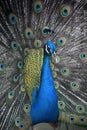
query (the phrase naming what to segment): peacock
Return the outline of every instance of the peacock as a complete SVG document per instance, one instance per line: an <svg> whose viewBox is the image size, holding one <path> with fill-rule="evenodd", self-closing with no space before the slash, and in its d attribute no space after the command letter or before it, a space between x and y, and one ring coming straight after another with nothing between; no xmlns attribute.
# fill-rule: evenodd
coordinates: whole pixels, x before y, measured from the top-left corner
<svg viewBox="0 0 87 130"><path fill-rule="evenodd" d="M83 127L87 127L87 0L0 0L0 130L28 130L30 126L40 123L50 123L52 126L58 122L64 122L68 124L74 125L78 125Z"/></svg>

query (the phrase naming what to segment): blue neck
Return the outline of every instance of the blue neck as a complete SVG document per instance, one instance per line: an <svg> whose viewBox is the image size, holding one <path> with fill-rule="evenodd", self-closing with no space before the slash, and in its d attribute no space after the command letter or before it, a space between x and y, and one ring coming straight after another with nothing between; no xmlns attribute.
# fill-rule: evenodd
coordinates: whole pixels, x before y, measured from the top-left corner
<svg viewBox="0 0 87 130"><path fill-rule="evenodd" d="M37 97L35 102L31 107L31 112L32 120L33 124L34 124L42 122L56 122L58 118L59 113L58 106L58 98L56 94L55 85L54 87L54 82L52 74L52 71L50 65L50 55L49 57L46 53L44 56L42 69L41 72L40 88L39 88Z"/></svg>
<svg viewBox="0 0 87 130"><path fill-rule="evenodd" d="M48 94L50 89L50 94L51 92L54 93L52 91L55 89L54 84L52 73L52 71L50 65L50 56L46 54L44 56L42 69L41 74L40 88L40 91L43 91Z"/></svg>
<svg viewBox="0 0 87 130"><path fill-rule="evenodd" d="M43 63L43 67L45 65L49 65L50 67L50 56L45 54L44 56ZM42 69L43 69L43 68L42 67Z"/></svg>

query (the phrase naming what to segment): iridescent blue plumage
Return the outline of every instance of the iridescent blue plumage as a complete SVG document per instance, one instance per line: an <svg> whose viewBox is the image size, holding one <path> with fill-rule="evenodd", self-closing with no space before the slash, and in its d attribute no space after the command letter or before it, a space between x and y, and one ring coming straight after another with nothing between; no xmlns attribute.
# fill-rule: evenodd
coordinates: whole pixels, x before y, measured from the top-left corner
<svg viewBox="0 0 87 130"><path fill-rule="evenodd" d="M33 102L31 106L31 110L32 124L36 124L42 122L56 122L58 118L59 114L58 105L58 97L57 97L53 79L52 72L50 65L50 58L51 54L55 52L56 50L56 48L54 44L52 43L54 42L48 41L46 45L45 44L44 55L43 64L41 73L41 77L40 86L37 94L37 89L34 89L34 91L32 95L33 97Z"/></svg>

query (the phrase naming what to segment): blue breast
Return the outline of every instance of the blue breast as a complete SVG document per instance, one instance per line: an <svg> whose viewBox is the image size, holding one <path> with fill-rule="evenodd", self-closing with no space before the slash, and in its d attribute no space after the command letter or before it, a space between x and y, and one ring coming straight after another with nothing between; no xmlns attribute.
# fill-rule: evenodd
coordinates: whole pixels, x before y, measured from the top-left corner
<svg viewBox="0 0 87 130"><path fill-rule="evenodd" d="M53 122L57 121L59 115L58 104L58 98L56 94L55 85L54 87L54 82L52 74L52 71L50 65L50 57L48 56L44 56L44 58L41 74L41 78L40 85L39 89L38 94L35 101L31 106L31 110L32 124L35 124L43 122Z"/></svg>

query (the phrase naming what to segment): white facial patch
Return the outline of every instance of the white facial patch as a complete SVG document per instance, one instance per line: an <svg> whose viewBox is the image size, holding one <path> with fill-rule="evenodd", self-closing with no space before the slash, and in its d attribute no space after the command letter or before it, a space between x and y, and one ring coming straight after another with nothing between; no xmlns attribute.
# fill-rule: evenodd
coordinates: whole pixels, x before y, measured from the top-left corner
<svg viewBox="0 0 87 130"><path fill-rule="evenodd" d="M47 44L45 50L49 55L49 51L47 49Z"/></svg>

